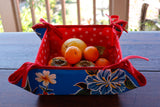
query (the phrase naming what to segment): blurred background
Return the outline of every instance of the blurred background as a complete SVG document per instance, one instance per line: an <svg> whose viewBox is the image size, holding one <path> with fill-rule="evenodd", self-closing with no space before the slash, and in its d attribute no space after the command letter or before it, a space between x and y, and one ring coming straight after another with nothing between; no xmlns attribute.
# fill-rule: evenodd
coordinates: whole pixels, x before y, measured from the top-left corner
<svg viewBox="0 0 160 107"><path fill-rule="evenodd" d="M109 24L109 20L107 16L105 14L111 15L113 14L120 15L120 18L129 22L127 27L128 31L159 31L160 29L160 0L106 0L12 0L0 0L0 32L31 32L33 31L31 27L35 24L39 23L39 19L42 18L54 25L64 25L62 24L71 25L75 25L79 24L84 25L90 25L94 24L101 25L107 25ZM48 10L49 14L49 16L47 16L48 12L47 14L46 6L49 6ZM80 11L79 15L77 15L78 13L77 6L79 6ZM63 5L65 9L64 8L65 13L62 12ZM93 12L95 12L95 17L93 13ZM93 7L94 3L95 1L95 7L94 5ZM48 17L50 17L49 19L48 21ZM79 19L77 18L80 17Z"/></svg>

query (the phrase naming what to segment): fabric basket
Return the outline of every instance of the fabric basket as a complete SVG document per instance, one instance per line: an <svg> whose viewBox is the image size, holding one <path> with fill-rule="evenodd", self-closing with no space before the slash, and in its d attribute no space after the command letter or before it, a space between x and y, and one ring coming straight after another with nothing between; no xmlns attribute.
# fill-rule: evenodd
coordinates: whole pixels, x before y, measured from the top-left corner
<svg viewBox="0 0 160 107"><path fill-rule="evenodd" d="M118 16L114 15L109 16L110 20L110 25L52 25L48 23L42 19L40 19L41 24L37 24L32 27L37 34L42 40L37 56L34 63L30 62L24 63L20 68L10 75L8 79L11 84L14 84L32 93L39 95L98 95L119 94L131 90L135 88L143 86L146 84L146 80L144 76L138 71L134 67L129 60L133 58L139 58L147 60L149 59L139 56L128 56L122 59L122 54L119 42L119 39L123 31L127 32L125 29L127 22L120 20ZM60 49L63 43L70 38L78 38L82 40L89 46L100 46L105 47L104 53L100 56L106 58L111 62L111 65L103 67L63 67L47 66L48 62L51 58L56 57L61 55Z"/></svg>

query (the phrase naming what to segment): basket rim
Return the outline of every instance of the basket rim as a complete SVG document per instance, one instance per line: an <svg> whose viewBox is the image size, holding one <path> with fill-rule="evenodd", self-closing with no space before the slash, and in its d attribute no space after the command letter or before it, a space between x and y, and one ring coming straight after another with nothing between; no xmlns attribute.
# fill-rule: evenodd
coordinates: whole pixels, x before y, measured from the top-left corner
<svg viewBox="0 0 160 107"><path fill-rule="evenodd" d="M85 28L89 27L94 28L94 27L99 28L112 27L113 25L112 24L108 25L56 25L48 24L51 25L53 27L60 28L64 28L62 27L67 28L73 27L77 28L75 27L80 28L82 27L83 28L87 27ZM39 24L34 24L36 25L32 26L32 29L41 28L46 28L48 27L44 24L38 23Z"/></svg>

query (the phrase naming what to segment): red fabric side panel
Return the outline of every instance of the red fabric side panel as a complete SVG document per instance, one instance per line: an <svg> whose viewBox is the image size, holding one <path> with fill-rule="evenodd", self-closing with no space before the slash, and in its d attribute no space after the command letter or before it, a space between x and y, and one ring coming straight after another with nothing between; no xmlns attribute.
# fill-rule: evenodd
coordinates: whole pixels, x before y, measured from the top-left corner
<svg viewBox="0 0 160 107"><path fill-rule="evenodd" d="M48 62L50 54L50 46L49 42L50 44L48 37L48 32L47 31L48 31L47 29L42 40L41 43L37 56L35 62L36 63L44 65L46 65Z"/></svg>

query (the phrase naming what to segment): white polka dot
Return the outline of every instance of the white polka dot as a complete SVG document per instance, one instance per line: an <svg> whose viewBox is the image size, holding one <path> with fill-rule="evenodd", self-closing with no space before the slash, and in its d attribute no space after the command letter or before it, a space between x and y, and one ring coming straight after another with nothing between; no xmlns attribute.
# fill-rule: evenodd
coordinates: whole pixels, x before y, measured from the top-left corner
<svg viewBox="0 0 160 107"><path fill-rule="evenodd" d="M109 30L106 30L106 32L109 32Z"/></svg>
<svg viewBox="0 0 160 107"><path fill-rule="evenodd" d="M93 41L93 38L91 38L90 41Z"/></svg>
<svg viewBox="0 0 160 107"><path fill-rule="evenodd" d="M41 63L43 63L43 60L41 60Z"/></svg>
<svg viewBox="0 0 160 107"><path fill-rule="evenodd" d="M28 67L31 65L26 65Z"/></svg>
<svg viewBox="0 0 160 107"><path fill-rule="evenodd" d="M96 34L93 34L93 37L96 37Z"/></svg>
<svg viewBox="0 0 160 107"><path fill-rule="evenodd" d="M86 34L88 34L88 31L85 31Z"/></svg>
<svg viewBox="0 0 160 107"><path fill-rule="evenodd" d="M99 32L99 35L102 35L102 32Z"/></svg>
<svg viewBox="0 0 160 107"><path fill-rule="evenodd" d="M72 29L72 32L75 32L75 29Z"/></svg>
<svg viewBox="0 0 160 107"><path fill-rule="evenodd" d="M43 51L42 49L42 53L43 55Z"/></svg>
<svg viewBox="0 0 160 107"><path fill-rule="evenodd" d="M83 28L79 28L79 31L83 30L81 29Z"/></svg>
<svg viewBox="0 0 160 107"><path fill-rule="evenodd" d="M46 42L46 39L44 39L44 42Z"/></svg>
<svg viewBox="0 0 160 107"><path fill-rule="evenodd" d="M81 39L83 36L84 35L80 35Z"/></svg>
<svg viewBox="0 0 160 107"><path fill-rule="evenodd" d="M45 54L47 52L45 49Z"/></svg>
<svg viewBox="0 0 160 107"><path fill-rule="evenodd" d="M69 32L65 32L65 35L69 34L67 33Z"/></svg>
<svg viewBox="0 0 160 107"><path fill-rule="evenodd" d="M120 57L120 55L118 55L118 60Z"/></svg>
<svg viewBox="0 0 160 107"><path fill-rule="evenodd" d="M41 54L38 56L41 57Z"/></svg>
<svg viewBox="0 0 160 107"><path fill-rule="evenodd" d="M96 31L96 28L93 28L93 31Z"/></svg>
<svg viewBox="0 0 160 107"><path fill-rule="evenodd" d="M128 66L127 62L126 64L125 62L125 66Z"/></svg>
<svg viewBox="0 0 160 107"><path fill-rule="evenodd" d="M46 56L44 56L44 59L46 59Z"/></svg>
<svg viewBox="0 0 160 107"><path fill-rule="evenodd" d="M43 47L45 47L45 44L43 44Z"/></svg>
<svg viewBox="0 0 160 107"><path fill-rule="evenodd" d="M103 40L100 40L100 42L103 42Z"/></svg>
<svg viewBox="0 0 160 107"><path fill-rule="evenodd" d="M46 35L46 39L47 37L49 35Z"/></svg>

